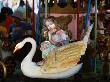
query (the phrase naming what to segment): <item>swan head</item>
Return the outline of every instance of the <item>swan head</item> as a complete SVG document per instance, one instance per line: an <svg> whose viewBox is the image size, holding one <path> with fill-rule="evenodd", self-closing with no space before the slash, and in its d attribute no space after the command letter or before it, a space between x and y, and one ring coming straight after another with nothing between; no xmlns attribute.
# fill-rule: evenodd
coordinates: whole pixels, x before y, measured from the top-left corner
<svg viewBox="0 0 110 82"><path fill-rule="evenodd" d="M14 53L18 50L22 48L24 46L22 42L21 42L17 44L16 44L15 48L13 52Z"/></svg>

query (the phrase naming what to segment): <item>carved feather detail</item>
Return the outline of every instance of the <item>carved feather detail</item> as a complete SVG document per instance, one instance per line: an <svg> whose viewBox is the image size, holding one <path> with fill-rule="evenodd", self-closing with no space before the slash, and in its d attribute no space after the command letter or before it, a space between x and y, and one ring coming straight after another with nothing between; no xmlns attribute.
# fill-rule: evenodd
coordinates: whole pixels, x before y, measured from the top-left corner
<svg viewBox="0 0 110 82"><path fill-rule="evenodd" d="M84 43L83 41L79 41L77 42L71 43L67 45L59 47L59 48L54 49L51 51L50 52L44 63L42 67L42 71L45 73L55 73L67 70L68 69L77 64L80 60L81 55L83 55L87 47Z"/></svg>

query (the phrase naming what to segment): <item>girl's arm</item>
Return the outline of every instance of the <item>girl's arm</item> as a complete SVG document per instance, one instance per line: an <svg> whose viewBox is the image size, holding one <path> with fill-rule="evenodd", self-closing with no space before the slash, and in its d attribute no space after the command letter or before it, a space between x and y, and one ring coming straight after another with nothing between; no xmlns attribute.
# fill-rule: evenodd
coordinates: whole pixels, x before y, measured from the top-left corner
<svg viewBox="0 0 110 82"><path fill-rule="evenodd" d="M51 44L55 44L55 43L52 39L52 34L49 30L48 34L49 40Z"/></svg>
<svg viewBox="0 0 110 82"><path fill-rule="evenodd" d="M69 40L69 36L64 32L61 33L62 42L61 40L62 44L68 44L70 39Z"/></svg>

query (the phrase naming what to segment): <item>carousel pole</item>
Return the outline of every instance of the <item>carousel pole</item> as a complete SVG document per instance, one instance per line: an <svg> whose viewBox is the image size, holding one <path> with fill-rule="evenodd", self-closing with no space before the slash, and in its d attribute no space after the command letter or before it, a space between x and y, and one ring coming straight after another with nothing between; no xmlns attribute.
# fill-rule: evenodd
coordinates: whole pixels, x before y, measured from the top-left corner
<svg viewBox="0 0 110 82"><path fill-rule="evenodd" d="M80 38L79 27L79 22L80 24L79 20L80 8L80 0L77 0L77 37L78 41Z"/></svg>
<svg viewBox="0 0 110 82"><path fill-rule="evenodd" d="M91 4L91 0L88 0L88 7L87 8L89 9L87 9L86 22L86 31L89 25L89 22L91 21L88 21L90 16L90 10Z"/></svg>
<svg viewBox="0 0 110 82"><path fill-rule="evenodd" d="M25 4L26 8L26 22L28 22L28 17L27 12L28 14L27 9L27 0L26 1L26 6Z"/></svg>
<svg viewBox="0 0 110 82"><path fill-rule="evenodd" d="M95 43L94 41L95 48L95 52L96 50L97 38L97 0L95 0ZM95 60L95 67L94 71L96 74L96 57Z"/></svg>
<svg viewBox="0 0 110 82"><path fill-rule="evenodd" d="M33 0L32 7L32 31L34 35L34 38L36 36L35 29L35 21L34 16L35 18L34 11L34 0Z"/></svg>
<svg viewBox="0 0 110 82"><path fill-rule="evenodd" d="M40 0L38 2L38 14L36 20L36 42L39 47L39 43L40 33Z"/></svg>
<svg viewBox="0 0 110 82"><path fill-rule="evenodd" d="M47 3L48 5L48 0L45 0L45 18L47 18L48 14L48 6Z"/></svg>

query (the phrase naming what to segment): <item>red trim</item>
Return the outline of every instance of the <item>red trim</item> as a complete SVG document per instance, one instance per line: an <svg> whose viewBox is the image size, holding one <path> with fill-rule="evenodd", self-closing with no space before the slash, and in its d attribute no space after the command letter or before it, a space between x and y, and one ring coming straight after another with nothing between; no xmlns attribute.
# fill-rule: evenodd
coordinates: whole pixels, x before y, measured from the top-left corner
<svg viewBox="0 0 110 82"><path fill-rule="evenodd" d="M79 25L80 24L79 19L80 7L80 0L77 0L77 37L78 41L80 38Z"/></svg>
<svg viewBox="0 0 110 82"><path fill-rule="evenodd" d="M34 10L34 0L33 0L33 4L32 13L32 30L34 37L36 37L35 26L35 21L34 17L35 19Z"/></svg>

